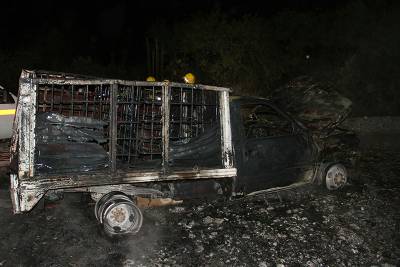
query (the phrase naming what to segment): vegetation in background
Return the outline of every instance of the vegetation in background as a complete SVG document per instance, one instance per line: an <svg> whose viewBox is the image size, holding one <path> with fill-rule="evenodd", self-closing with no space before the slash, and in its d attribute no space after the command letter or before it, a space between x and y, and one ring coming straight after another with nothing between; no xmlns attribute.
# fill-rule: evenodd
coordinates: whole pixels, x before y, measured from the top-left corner
<svg viewBox="0 0 400 267"><path fill-rule="evenodd" d="M299 75L312 75L318 79L335 83L339 91L350 98L354 103L354 115L399 115L400 83L398 76L400 72L400 32L399 7L377 1L355 1L334 10L313 10L300 12L286 11L267 19L255 16L230 17L218 11L211 14L200 14L176 26L174 32L175 44L167 54L172 55L168 69L176 79L187 69L199 74L201 82L231 86L237 94L243 94L267 96L275 88Z"/></svg>

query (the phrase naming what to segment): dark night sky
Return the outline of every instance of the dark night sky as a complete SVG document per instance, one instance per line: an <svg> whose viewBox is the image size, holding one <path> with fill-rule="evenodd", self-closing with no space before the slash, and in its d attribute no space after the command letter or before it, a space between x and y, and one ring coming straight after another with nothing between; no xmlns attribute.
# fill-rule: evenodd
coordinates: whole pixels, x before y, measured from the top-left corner
<svg viewBox="0 0 400 267"><path fill-rule="evenodd" d="M0 84L14 91L18 89L18 79L21 69L41 69L123 79L143 79L149 75L155 75L157 79L179 79L189 70L196 73L198 80L206 83L236 86L253 93L252 88L262 95L270 89L299 75L313 75L340 84L341 90L355 102L360 114L400 114L400 108L396 100L400 95L398 74L400 69L399 47L400 41L399 1L390 0L288 0L262 1L240 0L207 0L133 1L125 0L103 1L62 1L44 0L40 1L3 1L0 8ZM147 50L146 37L156 37L160 44L157 62L151 38ZM197 32L185 31L186 24ZM305 60L305 55L311 55L311 60ZM220 30L227 34L221 39ZM220 23L217 28L212 23ZM156 65L163 69L157 71Z"/></svg>
<svg viewBox="0 0 400 267"><path fill-rule="evenodd" d="M60 51L60 53L68 53L72 56L78 55L95 57L99 60L107 60L109 53L118 53L122 51L130 60L143 61L145 53L144 37L149 27L155 23L172 23L199 12L208 12L217 8L224 12L235 15L250 13L264 16L268 16L285 9L293 9L297 10L306 9L324 8L335 5L341 1L304 0L266 1L264 5L260 5L258 1L220 0L216 1L209 0L193 1L174 0L170 1L126 1L54 1L49 0L45 1L30 1L23 4L18 1L2 3L2 11L0 17L0 49L11 51L23 48L37 42L50 31L55 31L68 40L68 51Z"/></svg>

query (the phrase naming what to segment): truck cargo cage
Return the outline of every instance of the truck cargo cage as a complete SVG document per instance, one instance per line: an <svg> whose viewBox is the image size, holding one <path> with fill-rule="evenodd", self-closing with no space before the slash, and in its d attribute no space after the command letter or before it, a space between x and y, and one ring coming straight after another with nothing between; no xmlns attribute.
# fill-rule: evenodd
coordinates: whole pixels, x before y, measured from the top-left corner
<svg viewBox="0 0 400 267"><path fill-rule="evenodd" d="M229 88L168 82L149 82L106 79L71 74L24 70L21 75L20 86L12 149L12 160L18 163L11 178L15 182L14 186L20 188L24 181L29 181L31 191L40 189L41 194L49 189L95 185L186 179L215 178L235 176L237 171L233 167L229 112ZM77 181L74 185L66 181L72 177ZM15 211L23 211L29 208L16 207Z"/></svg>

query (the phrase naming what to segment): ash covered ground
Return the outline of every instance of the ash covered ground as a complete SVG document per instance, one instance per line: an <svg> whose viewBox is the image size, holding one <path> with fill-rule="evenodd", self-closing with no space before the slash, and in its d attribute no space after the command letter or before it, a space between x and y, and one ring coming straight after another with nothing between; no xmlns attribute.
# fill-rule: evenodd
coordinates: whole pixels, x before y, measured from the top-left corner
<svg viewBox="0 0 400 267"><path fill-rule="evenodd" d="M400 265L400 152L371 150L363 153L360 165L361 175L341 191L327 192L317 187L308 187L286 194L282 203L275 197L255 197L225 202L221 201L192 203L177 206L148 209L144 211L145 219L142 231L136 236L118 240L112 240L105 236L94 218L93 205L81 199L79 195L66 195L64 201L52 207L41 205L27 215L12 215L5 179L1 179L0 204L0 266L200 266L288 266L297 265L320 266L393 266Z"/></svg>

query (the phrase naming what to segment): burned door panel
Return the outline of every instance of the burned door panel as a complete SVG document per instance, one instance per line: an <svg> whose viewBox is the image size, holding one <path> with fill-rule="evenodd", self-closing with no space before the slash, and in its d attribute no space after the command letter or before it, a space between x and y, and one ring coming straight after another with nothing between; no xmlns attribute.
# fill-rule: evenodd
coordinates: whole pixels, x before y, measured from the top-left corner
<svg viewBox="0 0 400 267"><path fill-rule="evenodd" d="M240 114L242 125L241 131L243 138L241 156L241 162L238 175L238 183L237 187L247 193L254 191L266 189L278 186L285 186L290 184L299 180L305 170L312 167L313 157L313 149L305 134L296 123L275 108L261 101L257 103L242 103L240 109Z"/></svg>

